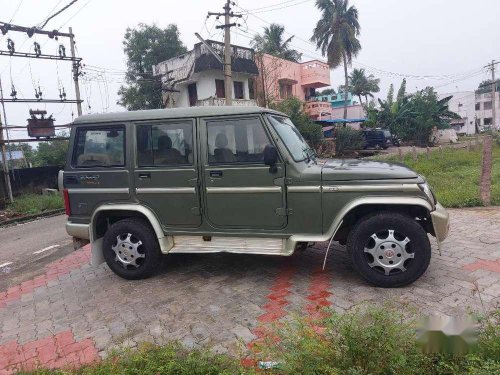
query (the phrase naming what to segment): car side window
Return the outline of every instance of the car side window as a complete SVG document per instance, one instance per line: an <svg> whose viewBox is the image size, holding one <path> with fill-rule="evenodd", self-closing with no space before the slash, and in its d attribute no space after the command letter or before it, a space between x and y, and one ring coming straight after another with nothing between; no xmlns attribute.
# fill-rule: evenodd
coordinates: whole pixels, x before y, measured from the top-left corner
<svg viewBox="0 0 500 375"><path fill-rule="evenodd" d="M188 165L193 164L193 126L191 122L180 122L176 123L154 124L136 125L137 145L137 158L138 166L142 167L149 166L165 166Z"/></svg>
<svg viewBox="0 0 500 375"><path fill-rule="evenodd" d="M113 127L99 128L94 129L84 128L78 129L76 135L75 149L73 154L72 163L73 167L117 167L125 165L125 130L123 126L117 126Z"/></svg>
<svg viewBox="0 0 500 375"><path fill-rule="evenodd" d="M259 118L241 118L226 120L214 120L207 121L208 156L209 164L253 163L264 163L264 157L263 153L265 146L271 143L267 135Z"/></svg>

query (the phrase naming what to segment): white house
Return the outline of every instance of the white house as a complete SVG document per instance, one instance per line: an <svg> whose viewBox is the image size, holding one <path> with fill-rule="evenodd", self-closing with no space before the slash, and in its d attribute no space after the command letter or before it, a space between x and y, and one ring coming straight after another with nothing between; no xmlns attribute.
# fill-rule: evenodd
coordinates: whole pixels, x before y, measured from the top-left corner
<svg viewBox="0 0 500 375"><path fill-rule="evenodd" d="M448 103L448 109L460 115L461 119L456 120L452 120L451 127L455 130L457 134L465 134L469 135L477 133L476 132L475 91L464 91L458 92L439 94L439 98L442 99L452 95L452 97Z"/></svg>
<svg viewBox="0 0 500 375"><path fill-rule="evenodd" d="M500 92L496 92L495 99L496 100L492 101L492 93L476 94L475 99L475 107L477 123L481 128L485 127L489 127L493 125L493 111L492 106L495 105L496 113L496 128L500 130Z"/></svg>
<svg viewBox="0 0 500 375"><path fill-rule="evenodd" d="M182 107L212 105L225 105L225 94L223 66L203 43L197 43L192 50L184 54L170 59L153 66L153 75L161 76L164 90L163 98L166 107ZM254 80L259 72L254 59L254 49L231 45L232 52L233 105L256 105L254 98L254 91L255 87ZM206 41L218 55L222 57L224 50L224 43L208 40Z"/></svg>

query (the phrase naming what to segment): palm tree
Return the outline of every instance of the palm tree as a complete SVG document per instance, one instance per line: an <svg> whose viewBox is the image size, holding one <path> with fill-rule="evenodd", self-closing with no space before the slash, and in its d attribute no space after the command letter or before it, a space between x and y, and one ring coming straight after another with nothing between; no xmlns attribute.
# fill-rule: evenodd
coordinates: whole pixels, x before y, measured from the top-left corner
<svg viewBox="0 0 500 375"><path fill-rule="evenodd" d="M283 41L285 28L281 25L273 23L268 27L264 27L263 35L256 34L251 42L252 47L261 53L266 53L277 57L296 62L299 62L301 58L301 54L297 51L290 48L290 43L294 37L292 36Z"/></svg>
<svg viewBox="0 0 500 375"><path fill-rule="evenodd" d="M349 76L350 83L349 90L352 94L357 96L359 98L360 104L363 104L361 97L365 95L365 94L368 89L368 80L365 74L365 69L354 69Z"/></svg>
<svg viewBox="0 0 500 375"><path fill-rule="evenodd" d="M316 0L316 6L322 13L321 17L313 31L313 35L311 39L322 52L323 56L327 56L329 66L333 69L339 66L343 63L344 67L345 83L344 87L349 87L348 65L352 64L352 58L356 56L360 52L361 47L358 37L360 33L360 25L358 19L358 12L356 6L349 6L349 0ZM347 119L347 101L344 102L344 119Z"/></svg>

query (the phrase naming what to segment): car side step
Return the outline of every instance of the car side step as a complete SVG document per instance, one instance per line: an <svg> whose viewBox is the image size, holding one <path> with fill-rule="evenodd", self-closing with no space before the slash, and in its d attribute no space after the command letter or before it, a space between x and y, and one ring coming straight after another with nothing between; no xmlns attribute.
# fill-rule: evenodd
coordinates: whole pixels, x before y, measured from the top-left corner
<svg viewBox="0 0 500 375"><path fill-rule="evenodd" d="M189 236L173 236L173 246L167 253L215 253L219 252L238 253L250 254L273 255L285 255L285 247L286 239L278 238L264 238L226 237L213 237Z"/></svg>

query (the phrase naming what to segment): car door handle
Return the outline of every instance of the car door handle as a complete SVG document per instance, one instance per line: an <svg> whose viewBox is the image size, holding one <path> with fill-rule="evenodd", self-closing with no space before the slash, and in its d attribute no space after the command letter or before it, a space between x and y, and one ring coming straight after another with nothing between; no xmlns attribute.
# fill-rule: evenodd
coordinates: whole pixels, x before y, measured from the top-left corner
<svg viewBox="0 0 500 375"><path fill-rule="evenodd" d="M223 171L217 170L213 170L215 171L210 171L210 177L215 177L219 178L223 177Z"/></svg>
<svg viewBox="0 0 500 375"><path fill-rule="evenodd" d="M149 179L151 178L151 174L149 173L139 173L139 179L143 180L144 179Z"/></svg>

